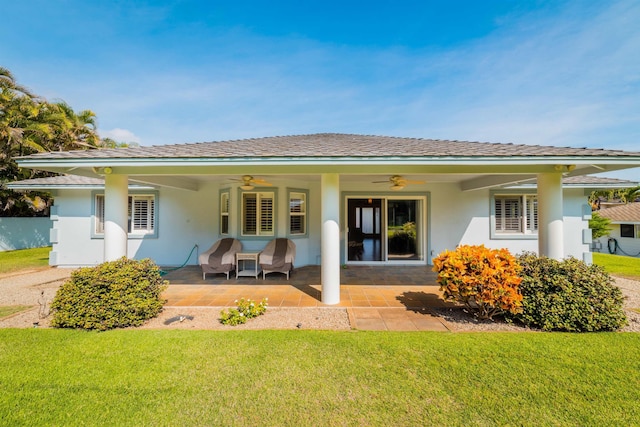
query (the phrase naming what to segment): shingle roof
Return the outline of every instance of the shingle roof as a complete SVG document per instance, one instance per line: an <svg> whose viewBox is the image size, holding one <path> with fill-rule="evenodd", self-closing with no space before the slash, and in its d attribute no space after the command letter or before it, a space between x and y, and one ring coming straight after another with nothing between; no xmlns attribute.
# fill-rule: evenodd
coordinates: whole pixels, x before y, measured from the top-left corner
<svg viewBox="0 0 640 427"><path fill-rule="evenodd" d="M637 203L630 203L612 207L600 209L598 212L600 216L607 218L614 222L640 222L640 203L636 202Z"/></svg>
<svg viewBox="0 0 640 427"><path fill-rule="evenodd" d="M137 147L127 148L41 153L25 157L29 159L150 159L201 158L282 158L351 157L359 158L384 157L464 157L543 157L592 156L639 157L640 152L632 152L613 150L532 145L460 141L363 135L325 133L319 134L255 138L240 140Z"/></svg>
<svg viewBox="0 0 640 427"><path fill-rule="evenodd" d="M635 181L626 180L614 178L604 177L591 176L587 175L588 176L572 176L563 178L563 183L570 185L610 185L619 186L620 188L629 187L633 187L639 184Z"/></svg>

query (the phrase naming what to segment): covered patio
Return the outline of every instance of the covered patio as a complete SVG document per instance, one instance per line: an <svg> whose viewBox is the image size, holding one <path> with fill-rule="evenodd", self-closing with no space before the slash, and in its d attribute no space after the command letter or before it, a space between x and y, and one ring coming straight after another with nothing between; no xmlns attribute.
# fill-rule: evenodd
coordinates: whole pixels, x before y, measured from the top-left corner
<svg viewBox="0 0 640 427"><path fill-rule="evenodd" d="M392 330L401 331L424 330L453 330L443 318L434 316L433 308L454 307L454 304L444 302L436 280L436 274L431 271L431 266L350 266L341 269L340 304L332 305L323 303L321 293L320 266L307 266L295 269L288 282L283 274L272 273L263 280L261 275L258 279L244 277L227 279L224 275L209 275L203 280L200 267L189 266L170 272L163 277L171 283L164 295L168 307L231 307L241 298L258 301L268 297L269 306L286 308L343 307L347 309L352 327L362 330Z"/></svg>

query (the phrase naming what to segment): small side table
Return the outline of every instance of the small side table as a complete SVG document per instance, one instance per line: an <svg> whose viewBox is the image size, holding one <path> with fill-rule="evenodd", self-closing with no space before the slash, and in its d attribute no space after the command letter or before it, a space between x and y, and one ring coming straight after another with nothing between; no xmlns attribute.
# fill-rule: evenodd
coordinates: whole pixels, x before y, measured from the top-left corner
<svg viewBox="0 0 640 427"><path fill-rule="evenodd" d="M259 252L253 253L242 253L238 252L240 253L236 253L236 278L243 276L252 276L257 279L260 273L260 270L258 260L259 256ZM249 266L246 265L247 261L252 261L253 264L253 268L246 268Z"/></svg>

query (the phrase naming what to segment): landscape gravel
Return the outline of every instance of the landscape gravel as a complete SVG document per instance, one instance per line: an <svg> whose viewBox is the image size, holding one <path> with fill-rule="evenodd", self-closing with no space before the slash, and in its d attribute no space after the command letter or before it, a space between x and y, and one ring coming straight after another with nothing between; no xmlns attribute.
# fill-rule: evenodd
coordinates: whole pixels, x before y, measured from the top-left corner
<svg viewBox="0 0 640 427"><path fill-rule="evenodd" d="M265 314L250 320L245 325L231 326L222 325L219 321L220 311L226 307L166 307L158 317L147 322L141 329L241 330L283 329L350 330L351 326L347 309L330 307L312 308L299 308L269 307ZM49 305L60 285L70 276L71 269L50 269L22 272L18 274L0 276L0 305L25 305L33 308L0 320L0 328L48 328L50 323ZM531 329L499 321L479 321L463 309L431 308L432 313L443 318L454 331L526 331ZM640 282L616 277L615 282L621 289L625 297L625 309L629 323L622 331L627 332L640 332L640 313L634 310L640 309Z"/></svg>

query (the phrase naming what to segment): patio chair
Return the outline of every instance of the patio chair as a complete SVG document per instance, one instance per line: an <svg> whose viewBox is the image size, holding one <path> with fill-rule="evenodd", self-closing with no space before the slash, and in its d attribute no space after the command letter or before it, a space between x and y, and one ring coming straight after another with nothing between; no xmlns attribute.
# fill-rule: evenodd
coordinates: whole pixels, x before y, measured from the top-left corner
<svg viewBox="0 0 640 427"><path fill-rule="evenodd" d="M234 271L236 267L236 253L240 251L243 246L239 240L232 238L223 238L215 243L205 252L199 255L199 263L202 269L204 281L206 274L213 274L222 273L226 274L228 280L231 271Z"/></svg>
<svg viewBox="0 0 640 427"><path fill-rule="evenodd" d="M295 254L296 248L295 244L292 240L284 238L277 238L269 242L259 256L259 263L263 273L263 281L267 273L277 272L286 274L287 280L289 280L289 276L294 267Z"/></svg>

